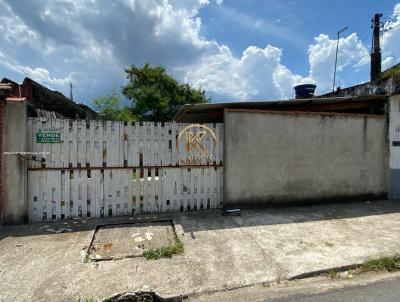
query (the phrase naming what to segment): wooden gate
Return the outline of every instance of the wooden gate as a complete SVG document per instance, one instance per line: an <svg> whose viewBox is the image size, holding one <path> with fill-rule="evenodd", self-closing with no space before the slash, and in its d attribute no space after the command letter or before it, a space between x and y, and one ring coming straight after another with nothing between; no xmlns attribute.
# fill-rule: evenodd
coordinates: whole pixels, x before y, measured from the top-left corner
<svg viewBox="0 0 400 302"><path fill-rule="evenodd" d="M161 212L212 209L222 206L223 124L211 124L193 125L177 123L169 123L93 121L40 118L28 118L28 145L31 152L28 171L28 199L30 221L44 221L60 219L130 215Z"/></svg>

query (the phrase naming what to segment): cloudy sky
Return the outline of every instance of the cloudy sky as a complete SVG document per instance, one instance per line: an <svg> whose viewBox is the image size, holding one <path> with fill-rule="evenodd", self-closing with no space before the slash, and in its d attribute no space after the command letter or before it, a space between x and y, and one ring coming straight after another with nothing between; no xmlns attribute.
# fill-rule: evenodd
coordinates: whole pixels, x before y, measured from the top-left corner
<svg viewBox="0 0 400 302"><path fill-rule="evenodd" d="M168 72L181 81L205 89L213 102L243 100L283 99L292 97L292 87L297 84L313 82L318 85L318 94L331 90L336 42L336 32L344 26L350 27L340 40L340 48L338 60L338 82L342 88L369 80L369 52L371 41L371 18L376 11L384 14L383 22L391 22L392 29L382 34L383 63L384 69L400 62L400 2L388 0L338 0L334 2L326 0L129 0L114 1L110 0L91 1L73 0L0 0L0 77L6 77L21 82L26 75L53 89L69 94L69 82L73 83L75 99L90 104L94 97L107 93L114 87L119 89L126 81L123 69L132 64L141 65L147 62L154 65L160 64L166 67Z"/></svg>

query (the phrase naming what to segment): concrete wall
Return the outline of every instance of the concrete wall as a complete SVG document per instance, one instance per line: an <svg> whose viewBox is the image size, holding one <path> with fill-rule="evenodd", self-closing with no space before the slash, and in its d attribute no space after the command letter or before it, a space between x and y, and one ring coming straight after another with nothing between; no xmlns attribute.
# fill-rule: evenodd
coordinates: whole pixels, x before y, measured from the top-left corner
<svg viewBox="0 0 400 302"><path fill-rule="evenodd" d="M5 98L5 94L1 89L0 91L0 226L3 222L3 213L4 205L4 195L3 174L3 128L4 122L3 124L4 114Z"/></svg>
<svg viewBox="0 0 400 302"><path fill-rule="evenodd" d="M387 130L385 118L357 115L302 113L226 111L224 116L225 126L224 167L224 203L226 207L245 205L250 206L282 204L293 204L342 200L371 199L386 198L388 190L388 155Z"/></svg>
<svg viewBox="0 0 400 302"><path fill-rule="evenodd" d="M392 199L400 199L400 95L389 97L389 135L390 155L390 159L389 163L390 169L390 184L389 197Z"/></svg>
<svg viewBox="0 0 400 302"><path fill-rule="evenodd" d="M386 95L400 94L400 80L398 76L392 76L394 77L389 77L381 80L377 80L358 85L346 88L319 96L320 97L338 97L361 96Z"/></svg>
<svg viewBox="0 0 400 302"><path fill-rule="evenodd" d="M3 154L4 195L4 203L3 214L4 224L17 224L27 222L27 161L19 155L13 154L7 154L7 152L27 152L27 138L26 134L27 128L27 107L25 101L6 101L4 108L4 114L3 121L4 125L3 132Z"/></svg>

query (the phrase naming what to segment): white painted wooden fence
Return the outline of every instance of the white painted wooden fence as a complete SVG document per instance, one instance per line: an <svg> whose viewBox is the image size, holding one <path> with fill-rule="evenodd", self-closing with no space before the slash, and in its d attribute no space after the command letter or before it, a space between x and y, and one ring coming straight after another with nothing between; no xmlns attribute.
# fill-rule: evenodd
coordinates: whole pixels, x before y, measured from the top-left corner
<svg viewBox="0 0 400 302"><path fill-rule="evenodd" d="M189 124L173 123L141 123L111 122L40 118L28 118L29 151L31 151L28 174L29 221L36 221L75 218L113 216L176 211L187 211L218 208L222 205L223 124L204 124L213 130L217 138L215 149L210 145L213 143L210 137L204 137L204 144L211 152L212 164L202 166L188 165L182 166L180 160L185 152L184 145L176 145L178 133ZM38 131L61 133L61 143L38 143L36 137ZM191 150L189 155L196 155L199 151Z"/></svg>

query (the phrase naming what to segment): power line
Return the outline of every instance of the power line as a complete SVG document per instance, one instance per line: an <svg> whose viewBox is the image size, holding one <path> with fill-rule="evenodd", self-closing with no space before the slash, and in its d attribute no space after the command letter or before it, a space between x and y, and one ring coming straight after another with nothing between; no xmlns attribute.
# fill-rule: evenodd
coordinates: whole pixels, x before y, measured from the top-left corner
<svg viewBox="0 0 400 302"><path fill-rule="evenodd" d="M381 34L384 34L389 31L397 28L400 27L400 23L395 26L391 27L390 27L382 31L384 32Z"/></svg>
<svg viewBox="0 0 400 302"><path fill-rule="evenodd" d="M370 32L361 39L359 40L362 42L363 42L368 38L372 36L372 33Z"/></svg>
<svg viewBox="0 0 400 302"><path fill-rule="evenodd" d="M365 60L371 55L369 54L365 56L355 65L354 65L352 69L342 77L339 74L340 79L342 80L344 79L356 70L364 61ZM372 36L372 32L370 32L361 39L360 40L361 42L365 42L364 41ZM393 27L391 27L383 32L383 34L388 31L394 29L398 27L400 27L400 24L397 25ZM387 16L386 18L388 18Z"/></svg>
<svg viewBox="0 0 400 302"><path fill-rule="evenodd" d="M355 65L354 65L352 69L344 76L343 77L339 75L338 77L342 80L352 73L356 68L360 66L362 62L370 56L370 54L369 54L365 56ZM361 42L365 42L364 41L372 36L372 33L370 32L361 39L360 40Z"/></svg>
<svg viewBox="0 0 400 302"><path fill-rule="evenodd" d="M365 60L370 57L370 54L364 56L358 63L353 66L351 70L342 77L343 76L338 75L338 76L340 79L342 81L351 74L359 67L361 66L364 61ZM395 26L391 27L391 25L389 28L382 30L382 35L389 31L400 27L400 23ZM372 32L367 33L364 37L360 39L361 42L365 42L364 41L372 36ZM391 19L393 18L392 13L390 13L383 19ZM391 24L391 20L388 20L385 25L390 22Z"/></svg>
<svg viewBox="0 0 400 302"><path fill-rule="evenodd" d="M388 26L393 20L398 19L398 18L400 15L399 14L395 14L395 12L390 12L386 14L385 15L384 20L388 20L383 24L382 34L383 34L388 31L399 27L400 25L400 24L397 25L393 27L389 26ZM387 27L389 28L384 28Z"/></svg>
<svg viewBox="0 0 400 302"><path fill-rule="evenodd" d="M368 54L368 55L364 57L355 65L353 67L348 73L344 76L343 77L339 76L341 79L342 80L346 78L348 76L353 72L355 71L357 67L361 66L361 64L365 59L369 58L370 54Z"/></svg>

